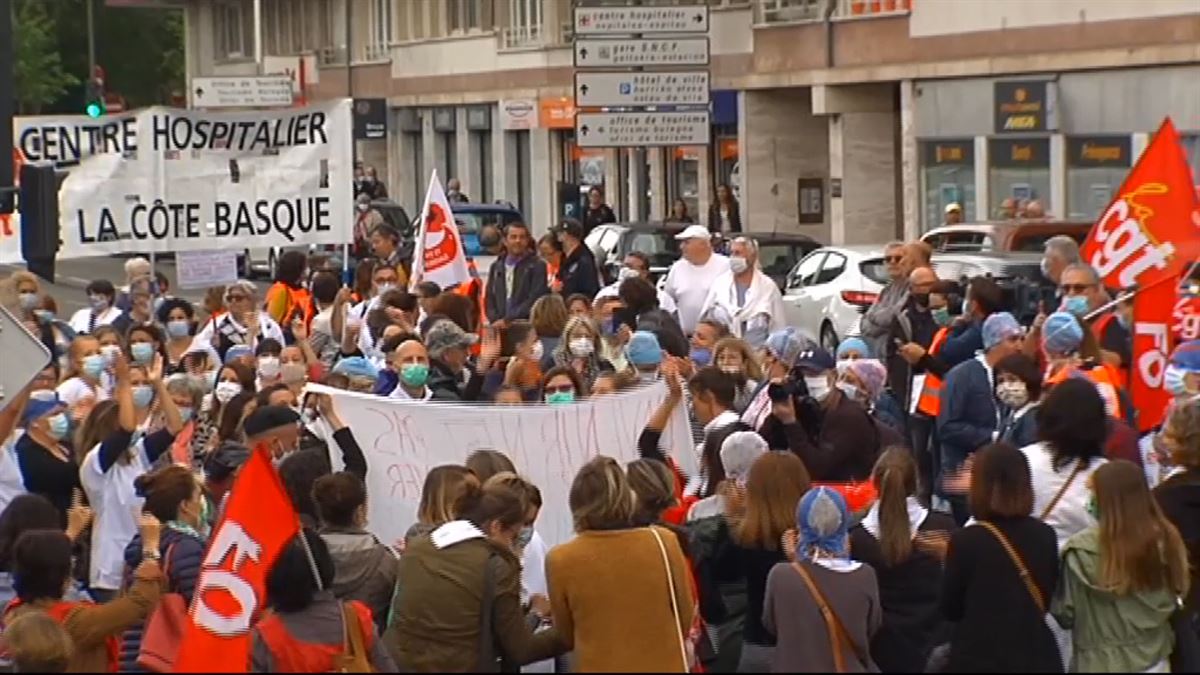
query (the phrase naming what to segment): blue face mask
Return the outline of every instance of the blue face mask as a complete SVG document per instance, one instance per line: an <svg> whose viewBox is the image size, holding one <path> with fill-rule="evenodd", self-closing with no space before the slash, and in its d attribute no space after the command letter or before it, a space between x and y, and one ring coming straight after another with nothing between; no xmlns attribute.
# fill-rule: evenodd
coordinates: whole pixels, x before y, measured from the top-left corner
<svg viewBox="0 0 1200 675"><path fill-rule="evenodd" d="M545 402L552 405L567 404L573 403L575 399L575 393L572 391L567 391L563 392L554 392L546 395Z"/></svg>
<svg viewBox="0 0 1200 675"><path fill-rule="evenodd" d="M92 379L99 379L106 367L105 359L102 354L96 354L87 357L83 360L81 370L86 376Z"/></svg>
<svg viewBox="0 0 1200 675"><path fill-rule="evenodd" d="M697 367L705 367L711 363L712 353L710 349L697 347L692 349L689 354L690 359Z"/></svg>
<svg viewBox="0 0 1200 675"><path fill-rule="evenodd" d="M1187 387L1186 380L1187 371L1169 363L1164 372L1164 389L1174 397L1181 398L1191 394Z"/></svg>
<svg viewBox="0 0 1200 675"><path fill-rule="evenodd" d="M55 440L61 440L68 435L70 428L70 421L64 413L59 413L48 418L48 432Z"/></svg>
<svg viewBox="0 0 1200 675"><path fill-rule="evenodd" d="M171 320L166 325L166 330L168 335L173 338L180 338L187 337L190 332L190 323L186 320Z"/></svg>
<svg viewBox="0 0 1200 675"><path fill-rule="evenodd" d="M931 310L931 316L936 325L942 327L947 326L950 322L949 309L942 307L944 308L938 308Z"/></svg>
<svg viewBox="0 0 1200 675"><path fill-rule="evenodd" d="M155 354L155 350L153 345L149 343L133 343L130 347L130 352L133 359L137 364L147 365L152 362Z"/></svg>
<svg viewBox="0 0 1200 675"><path fill-rule="evenodd" d="M1080 318L1084 317L1090 310L1088 300L1085 296L1067 296L1063 302L1063 310L1072 314Z"/></svg>
<svg viewBox="0 0 1200 675"><path fill-rule="evenodd" d="M189 407L181 407L178 409L181 419L181 421L185 424L191 421L194 416L194 412L193 408Z"/></svg>
<svg viewBox="0 0 1200 675"><path fill-rule="evenodd" d="M138 385L131 388L134 406L139 409L145 409L150 405L154 397L154 391L152 387L148 385Z"/></svg>
<svg viewBox="0 0 1200 675"><path fill-rule="evenodd" d="M534 531L532 527L524 527L518 534L514 543L517 548L523 549L528 546L532 538Z"/></svg>

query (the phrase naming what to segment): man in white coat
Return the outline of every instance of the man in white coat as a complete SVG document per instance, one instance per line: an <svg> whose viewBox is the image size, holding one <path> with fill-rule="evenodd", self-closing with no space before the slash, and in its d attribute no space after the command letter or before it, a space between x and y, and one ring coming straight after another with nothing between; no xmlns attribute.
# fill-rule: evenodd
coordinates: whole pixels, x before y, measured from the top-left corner
<svg viewBox="0 0 1200 675"><path fill-rule="evenodd" d="M723 273L713 281L700 314L702 318L712 319L726 324L734 336L744 339L754 348L759 348L764 344L769 334L784 327L784 308L780 290L773 280L764 274L759 267L759 248L756 241L748 237L738 237L731 242L729 264L730 270Z"/></svg>

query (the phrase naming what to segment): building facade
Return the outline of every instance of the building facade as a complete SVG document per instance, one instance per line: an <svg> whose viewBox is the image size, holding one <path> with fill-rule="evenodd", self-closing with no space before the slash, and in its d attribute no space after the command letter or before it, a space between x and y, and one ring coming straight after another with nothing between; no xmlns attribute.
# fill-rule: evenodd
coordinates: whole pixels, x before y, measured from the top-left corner
<svg viewBox="0 0 1200 675"><path fill-rule="evenodd" d="M1169 114L1183 134L1194 172L1200 175L1200 4L1189 0L710 0L712 142L707 146L621 150L580 149L574 141L572 0L174 0L186 11L188 77L304 71L303 97L378 99L387 132L356 140L357 156L386 177L393 199L415 213L430 170L459 179L472 201L506 200L518 206L538 233L561 217L563 184L604 187L609 202L624 220L662 220L675 200L682 198L698 221L704 222L718 183L733 185L748 230L804 233L830 243L872 243L913 235L940 224L946 204L961 203L969 220L993 217L1005 199L1036 200L1055 217L1087 220L1096 216L1163 118ZM701 4L704 0L642 0L642 4ZM622 0L576 0L588 4L633 4Z"/></svg>

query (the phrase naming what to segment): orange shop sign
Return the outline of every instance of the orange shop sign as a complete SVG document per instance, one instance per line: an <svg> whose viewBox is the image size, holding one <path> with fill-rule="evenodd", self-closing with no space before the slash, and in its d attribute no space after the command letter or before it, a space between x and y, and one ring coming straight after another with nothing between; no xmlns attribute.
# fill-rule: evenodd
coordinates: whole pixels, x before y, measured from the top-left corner
<svg viewBox="0 0 1200 675"><path fill-rule="evenodd" d="M557 129L574 129L576 109L573 100L567 97L539 98L540 126L544 128Z"/></svg>

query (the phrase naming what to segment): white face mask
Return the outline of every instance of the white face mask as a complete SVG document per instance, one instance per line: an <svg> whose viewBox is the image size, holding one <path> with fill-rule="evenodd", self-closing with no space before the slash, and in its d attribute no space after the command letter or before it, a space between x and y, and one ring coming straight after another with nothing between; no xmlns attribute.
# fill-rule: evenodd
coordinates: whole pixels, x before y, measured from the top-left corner
<svg viewBox="0 0 1200 675"><path fill-rule="evenodd" d="M273 379L279 376L281 366L278 357L268 356L259 358L257 368L259 376L263 379Z"/></svg>
<svg viewBox="0 0 1200 675"><path fill-rule="evenodd" d="M580 358L586 358L594 353L594 342L590 338L582 337L571 339L568 344L571 355Z"/></svg>
<svg viewBox="0 0 1200 675"><path fill-rule="evenodd" d="M618 277L618 281L623 281L627 279L638 277L641 275L638 271L628 267L623 267L619 270Z"/></svg>
<svg viewBox="0 0 1200 675"><path fill-rule="evenodd" d="M224 381L217 384L214 390L214 395L217 401L224 404L242 392L242 387L240 383Z"/></svg>
<svg viewBox="0 0 1200 675"><path fill-rule="evenodd" d="M828 377L823 376L807 377L803 378L810 395L819 402L823 402L828 396L831 390Z"/></svg>
<svg viewBox="0 0 1200 675"><path fill-rule="evenodd" d="M533 344L530 355L532 360L540 362L544 355L544 344L539 340Z"/></svg>
<svg viewBox="0 0 1200 675"><path fill-rule="evenodd" d="M1007 381L996 384L996 394L998 399L1010 408L1014 409L1019 409L1029 402L1029 392L1024 382L1014 381Z"/></svg>
<svg viewBox="0 0 1200 675"><path fill-rule="evenodd" d="M729 259L731 271L735 274L740 274L746 271L749 267L747 259L738 256L734 256Z"/></svg>

